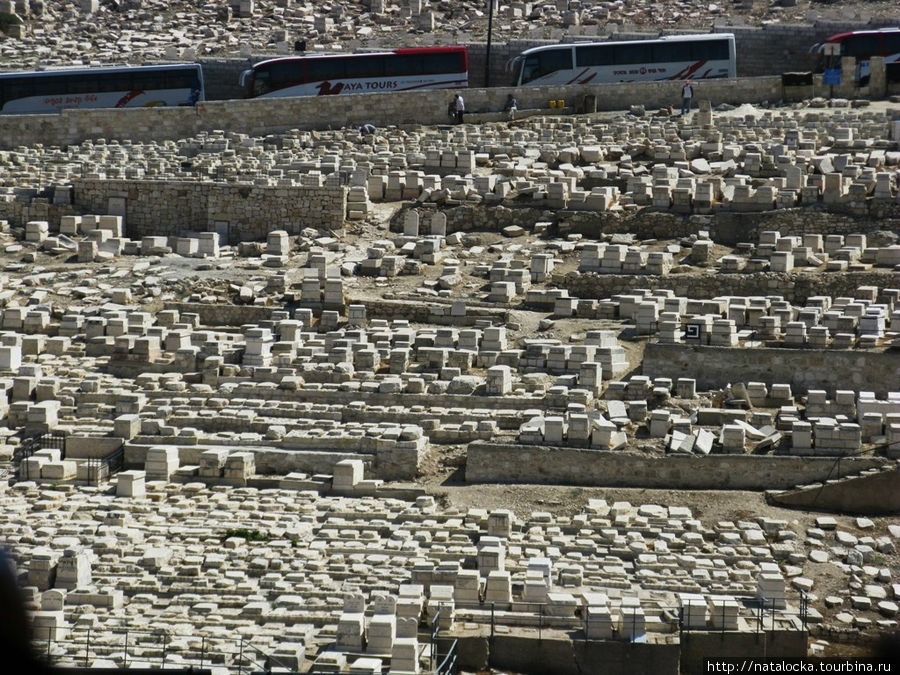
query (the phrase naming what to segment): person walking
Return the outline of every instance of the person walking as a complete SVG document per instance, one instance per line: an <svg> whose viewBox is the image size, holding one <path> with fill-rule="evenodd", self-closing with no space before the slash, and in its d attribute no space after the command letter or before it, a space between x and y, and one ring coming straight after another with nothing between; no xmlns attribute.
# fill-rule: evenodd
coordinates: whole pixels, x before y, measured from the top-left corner
<svg viewBox="0 0 900 675"><path fill-rule="evenodd" d="M455 112L456 120L456 124L462 124L465 111L465 106L463 98L460 94L456 94L453 103L453 107Z"/></svg>
<svg viewBox="0 0 900 675"><path fill-rule="evenodd" d="M682 100L682 105L681 114L683 115L689 113L691 109L693 90L690 80L686 80L681 90Z"/></svg>

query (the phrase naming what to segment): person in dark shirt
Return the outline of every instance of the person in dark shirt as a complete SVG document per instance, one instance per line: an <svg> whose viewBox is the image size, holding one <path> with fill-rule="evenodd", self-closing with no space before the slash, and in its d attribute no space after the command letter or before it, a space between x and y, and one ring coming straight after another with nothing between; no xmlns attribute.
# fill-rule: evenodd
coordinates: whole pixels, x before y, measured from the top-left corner
<svg viewBox="0 0 900 675"><path fill-rule="evenodd" d="M693 88L690 80L686 80L681 90L682 100L682 106L681 113L682 115L690 113L693 95Z"/></svg>
<svg viewBox="0 0 900 675"><path fill-rule="evenodd" d="M514 95L510 92L504 105L504 110L507 114L510 120L514 119L518 107L517 100Z"/></svg>

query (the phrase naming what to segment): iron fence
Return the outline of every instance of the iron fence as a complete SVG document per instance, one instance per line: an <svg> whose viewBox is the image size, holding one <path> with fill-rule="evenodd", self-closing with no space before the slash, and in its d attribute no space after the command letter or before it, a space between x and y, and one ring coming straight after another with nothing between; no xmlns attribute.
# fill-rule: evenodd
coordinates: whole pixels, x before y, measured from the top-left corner
<svg viewBox="0 0 900 675"><path fill-rule="evenodd" d="M138 662L147 664L152 668L166 668L179 667L203 669L223 667L238 675L266 672L278 667L279 672L299 672L300 663L295 666L261 649L241 635L231 642L217 638L213 640L205 636L174 635L164 630L150 630L123 626L97 631L88 627L84 635L65 639L58 639L53 636L53 629L46 629L46 637L40 635L40 628L36 629L35 646L47 662L53 664L62 660L71 661L75 667L90 668L92 659L115 657L123 670ZM458 644L456 639L442 637L437 613L431 632L430 669L422 672L436 675L457 675ZM382 672L387 675L390 666L384 665ZM65 657L58 655L58 648L63 648ZM426 645L420 645L419 660ZM307 675L315 675L318 671L313 668ZM110 635L119 637L110 640Z"/></svg>
<svg viewBox="0 0 900 675"><path fill-rule="evenodd" d="M117 654L123 669L129 668L129 663L140 662L161 668L181 666L200 669L222 665L238 675L270 670L275 667L287 672L295 671L276 657L261 650L241 635L232 642L217 639L213 645L207 636L200 636L198 647L196 637L171 634L163 630L146 630L124 626L117 628L104 629L101 633L88 628L85 635L69 639L55 639L50 628L43 638L38 627L35 641L45 659L51 664L61 659L54 652L54 647L63 647L66 652L66 658L85 668L89 668L91 659ZM120 636L118 640L110 640L109 635ZM224 644L231 646L225 648L214 646Z"/></svg>
<svg viewBox="0 0 900 675"><path fill-rule="evenodd" d="M29 476L24 462L38 451L45 449L58 449L64 452L65 446L65 434L47 433L25 438L13 452L12 463L19 479L24 480L38 478L40 476Z"/></svg>
<svg viewBox="0 0 900 675"><path fill-rule="evenodd" d="M806 593L800 593L800 600L796 611L787 609L776 600L761 600L754 598L734 598L737 602L737 614L743 617L746 624L756 634L777 630L776 621L797 618L802 631L809 632L809 601ZM681 634L690 632L721 633L738 629L728 615L732 610L726 603L708 605L704 601L702 608L704 615L704 626L696 625L686 620L685 610L690 613L691 604L664 606L657 605L658 612L664 616L668 616L674 632ZM533 622L529 626L519 622L519 626L537 629L539 642L543 639L545 630L555 628L568 631L580 628L584 640L588 639L588 618L586 608L579 605L570 616L563 616L549 611L550 603L525 603L535 608ZM628 612L626 608L618 622L612 623L610 639L631 642L639 640L641 635L647 632L658 632L642 630L641 625L646 623L639 612ZM490 638L494 638L496 625L508 625L497 616L497 607L509 606L513 603L481 602L476 608L489 611ZM467 621L477 621L477 617L466 616ZM528 616L523 612L516 612L521 616Z"/></svg>
<svg viewBox="0 0 900 675"><path fill-rule="evenodd" d="M46 636L36 635L36 644L49 663L61 660L55 647L63 649L66 660L85 668L90 667L91 658L116 657L124 668L138 661L162 668L177 666L202 668L223 667L238 675L269 671L276 667L285 672L297 672L292 666L255 645L242 636L229 640L204 636L174 635L167 631L120 626L101 630L88 628L84 635L65 639L55 639L52 629L46 629ZM618 623L612 623L610 637L589 638L589 616L582 606L575 607L570 617L550 611L551 603L528 603L534 610L529 613L515 612L520 618L533 614L533 623L526 627L537 628L537 639L542 642L546 629L580 630L582 639L606 639L627 642L641 641L646 633L644 618L637 612L625 613ZM808 632L809 602L805 593L801 593L798 611L788 611L775 600L765 601L746 599L737 606L747 626L758 635L777 630L776 621L796 617L803 631ZM673 631L683 641L688 640L691 633L724 633L736 629L726 612L734 612L734 605L701 605L705 624L708 609L711 622L701 627L686 619L686 612L691 614L693 604L656 608L669 618ZM420 643L419 660L426 646L430 646L427 673L437 675L456 675L459 655L458 641L442 632L440 608L433 618L426 639L430 645ZM481 602L473 608L491 611L483 617L489 622L491 641L496 636L496 625L509 625L498 618L498 606L505 607L511 603ZM458 606L457 611L465 612L468 607ZM466 616L468 622L479 618ZM714 615L721 607L717 622Z"/></svg>
<svg viewBox="0 0 900 675"><path fill-rule="evenodd" d="M87 461L87 477L89 483L94 483L109 478L123 469L125 453L124 445L105 456L100 458L89 458Z"/></svg>

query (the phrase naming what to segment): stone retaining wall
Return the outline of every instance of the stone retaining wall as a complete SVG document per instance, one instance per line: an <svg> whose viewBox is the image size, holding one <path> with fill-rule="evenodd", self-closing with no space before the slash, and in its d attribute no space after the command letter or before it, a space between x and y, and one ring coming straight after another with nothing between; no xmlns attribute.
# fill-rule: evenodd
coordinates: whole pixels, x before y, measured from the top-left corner
<svg viewBox="0 0 900 675"><path fill-rule="evenodd" d="M867 233L878 230L900 230L900 203L877 203L870 199L865 205L878 212L864 215L842 212L839 204L820 205L755 212L740 212L723 209L709 215L685 216L650 208L628 215L619 212L563 211L557 212L561 229L597 238L600 234L632 233L639 239L659 238L664 239L684 237L705 229L716 243L733 246L742 242L757 242L764 231L775 230L786 236L815 233L824 235L835 234Z"/></svg>
<svg viewBox="0 0 900 675"><path fill-rule="evenodd" d="M802 305L811 296L828 295L835 297L854 297L858 286L876 286L881 289L895 287L900 283L897 274L889 270L857 272L818 272L706 274L673 274L666 276L601 274L572 272L551 277L555 286L569 290L569 295L582 299L601 299L646 288L673 290L676 295L699 299L707 299L724 295L755 296L780 295L790 302Z"/></svg>
<svg viewBox="0 0 900 675"><path fill-rule="evenodd" d="M885 398L888 391L896 391L900 385L900 351L842 350L767 348L738 348L650 343L645 348L642 373L652 377L688 377L697 379L697 387L702 390L721 387L729 383L755 381L764 382L769 385L776 383L790 383L794 395L804 393L811 389L823 389L832 393L839 389L873 391L880 398Z"/></svg>
<svg viewBox="0 0 900 675"><path fill-rule="evenodd" d="M650 457L622 452L508 444L504 445L477 441L468 445L466 467L466 481L472 483L528 483L607 487L634 487L668 489L720 489L745 490L788 489L798 484L821 481L884 465L888 460L872 457L845 457L836 465L835 458L739 455L681 456Z"/></svg>
<svg viewBox="0 0 900 675"><path fill-rule="evenodd" d="M757 242L764 231L777 230L784 236L815 233L824 235L835 234L868 233L879 230L900 230L900 202L879 203L870 199L864 204L871 213L859 215L842 211L840 204L834 204L756 212L743 212L720 210L708 215L683 215L648 207L630 215L621 211L579 211L543 209L533 204L487 207L464 204L442 209L447 216L447 233L474 231L499 231L512 224L531 230L536 222L546 221L556 223L560 234L576 233L596 240L605 234L632 234L638 239L671 239L689 236L705 229L716 243L733 246L741 242ZM391 219L391 231L401 232L406 210L402 209Z"/></svg>
<svg viewBox="0 0 900 675"><path fill-rule="evenodd" d="M830 481L823 486L806 488L783 492L772 492L767 494L767 502L777 505L805 509L825 510L841 513L892 514L900 513L900 492L896 489L900 481L900 467L892 471L884 471L874 474L848 478L842 481Z"/></svg>
<svg viewBox="0 0 900 675"><path fill-rule="evenodd" d="M282 132L295 128L318 129L346 126L355 127L368 121L380 127L395 124L444 124L448 122L446 110L450 92L413 91L396 93L219 101L208 101L191 108L150 108L83 110L65 110L58 115L0 115L0 150L22 145L68 145L95 138L148 142L190 137L203 131L222 130L258 135ZM587 93L596 96L600 110L623 110L635 103L651 108L678 104L681 82L657 82L520 88L467 89L465 96L467 109L473 112L502 110L507 94L515 90L521 109L546 108L549 100L565 100L569 106L579 106ZM725 103L738 104L780 100L782 96L781 76L705 81L698 98L708 99L714 104Z"/></svg>
<svg viewBox="0 0 900 675"><path fill-rule="evenodd" d="M417 474L419 458L416 452L411 450L380 449L373 453L333 450L293 450L268 447L252 447L236 445L234 451L253 452L257 474L284 476L292 472L312 474L332 473L337 462L347 459L361 459L366 465L366 476L386 480L413 480ZM131 444L125 444L125 467L131 469L143 469L147 452L151 446ZM202 452L208 450L211 446L196 446L178 445L179 460L182 466L199 464Z"/></svg>
<svg viewBox="0 0 900 675"><path fill-rule="evenodd" d="M392 320L399 319L417 323L434 323L463 326L474 325L475 321L488 320L499 325L509 320L509 310L500 308L468 307L466 315L459 317L450 316L452 307L448 304L367 298L363 299L347 298L347 305L361 304L365 306L368 320L377 319ZM273 311L291 310L291 307L263 307L248 305L233 305L225 303L209 304L195 303L165 302L165 309L174 309L182 313L187 312L197 313L203 326L237 326L271 319ZM314 316L321 314L321 309L312 308Z"/></svg>
<svg viewBox="0 0 900 675"><path fill-rule="evenodd" d="M233 305L225 303L208 304L180 302L166 302L163 308L167 310L177 310L180 314L189 313L198 314L201 324L206 327L235 326L241 326L247 324L257 324L262 321L271 320L273 310L282 308L263 307L251 305Z"/></svg>
<svg viewBox="0 0 900 675"><path fill-rule="evenodd" d="M291 234L299 234L302 229L309 227L321 230L342 228L346 211L347 189L343 187L269 186L231 185L182 181L79 179L74 182L74 200L77 207L86 213L110 213L110 198L124 198L126 231L129 237L176 235L182 236L195 232L217 231L217 224L225 224L228 243L265 239L268 231L285 230Z"/></svg>

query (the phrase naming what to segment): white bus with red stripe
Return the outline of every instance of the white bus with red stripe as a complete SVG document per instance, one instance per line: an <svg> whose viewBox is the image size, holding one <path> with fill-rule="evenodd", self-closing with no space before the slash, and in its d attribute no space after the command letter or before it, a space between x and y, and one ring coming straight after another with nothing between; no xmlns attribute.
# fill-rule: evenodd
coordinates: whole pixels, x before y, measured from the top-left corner
<svg viewBox="0 0 900 675"><path fill-rule="evenodd" d="M64 109L191 106L205 99L204 83L200 64L165 64L161 65L57 69L41 71L0 73L0 114L40 114L57 113Z"/></svg>
<svg viewBox="0 0 900 675"><path fill-rule="evenodd" d="M509 63L515 74L512 86L551 86L573 84L593 84L644 81L725 78L736 78L736 65L734 35L729 33L667 36L652 40L630 41L610 41L599 43L578 43L537 47L524 51Z"/></svg>
<svg viewBox="0 0 900 675"><path fill-rule="evenodd" d="M466 48L461 46L442 47L404 48L383 52L332 55L312 55L271 59L256 64L241 75L241 84L248 98L331 95L468 87L468 57Z"/></svg>

